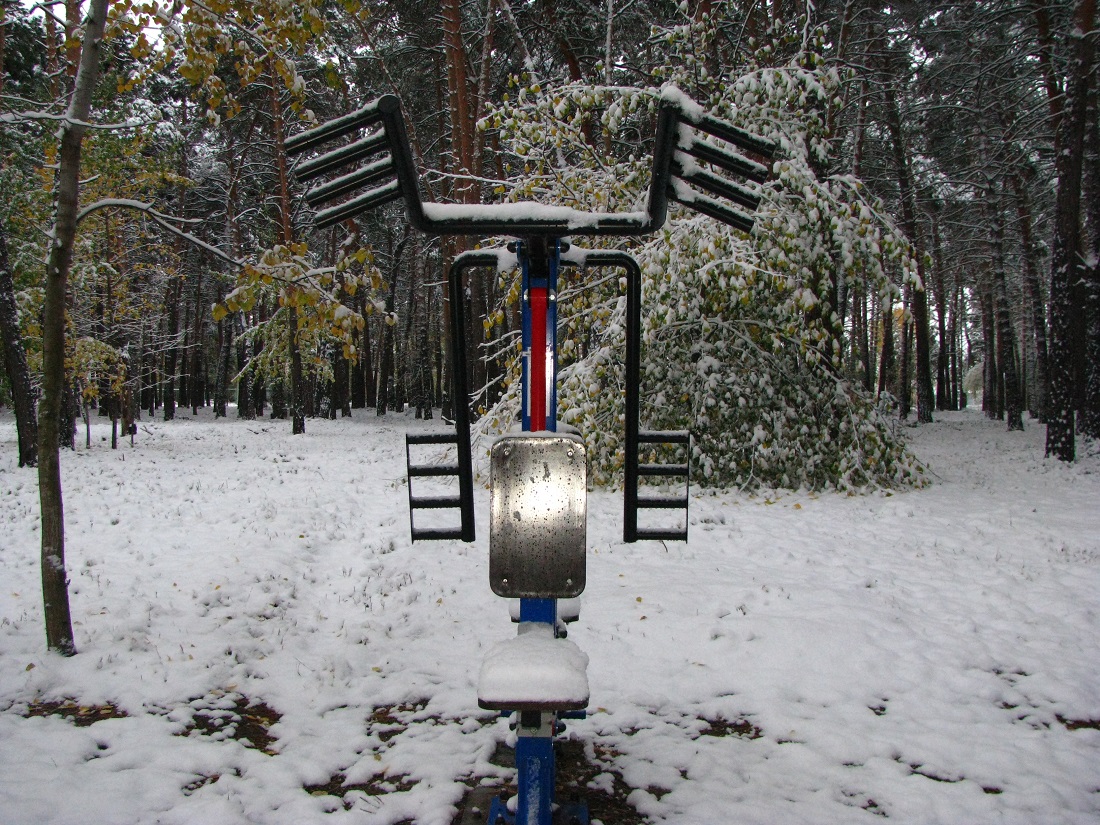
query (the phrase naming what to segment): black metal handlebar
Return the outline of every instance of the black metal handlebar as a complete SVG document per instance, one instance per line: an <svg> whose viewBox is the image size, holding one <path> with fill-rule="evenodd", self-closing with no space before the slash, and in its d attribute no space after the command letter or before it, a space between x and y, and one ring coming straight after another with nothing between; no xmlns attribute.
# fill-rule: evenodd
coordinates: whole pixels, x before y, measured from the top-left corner
<svg viewBox="0 0 1100 825"><path fill-rule="evenodd" d="M492 205L424 203L399 98L385 94L363 108L286 140L288 156L314 150L328 142L380 123L382 129L356 141L299 164L294 174L302 181L311 180L386 150L389 156L309 190L305 200L312 206L353 193L364 185L377 184L353 198L317 212L314 224L320 229L402 197L411 225L430 235L507 235L521 237L561 237L575 234L635 236L653 233L665 223L669 198L746 232L752 230L752 217L727 204L726 200L754 210L760 196L722 177L697 167L689 155L715 168L760 183L768 178L770 169L727 148L701 138L698 131L770 161L776 145L707 114L690 111L676 95L663 96L659 105L650 185L644 211L617 213L592 212L525 202ZM690 188L692 184L703 188L707 195Z"/></svg>

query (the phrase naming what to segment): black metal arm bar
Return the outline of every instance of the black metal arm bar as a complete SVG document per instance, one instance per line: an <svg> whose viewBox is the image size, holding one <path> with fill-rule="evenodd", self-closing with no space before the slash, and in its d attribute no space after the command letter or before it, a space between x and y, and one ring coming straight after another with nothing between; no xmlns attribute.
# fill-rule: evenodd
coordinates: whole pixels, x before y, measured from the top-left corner
<svg viewBox="0 0 1100 825"><path fill-rule="evenodd" d="M711 144L698 140L693 140L686 145L680 145L680 149L706 162L732 173L737 174L756 182L761 183L766 182L770 174L768 168L764 166L723 150Z"/></svg>
<svg viewBox="0 0 1100 825"><path fill-rule="evenodd" d="M379 106L381 97L363 107L346 115L337 118L287 139L284 145L286 153L291 156L315 149L323 143L354 132L360 129L380 121Z"/></svg>
<svg viewBox="0 0 1100 825"><path fill-rule="evenodd" d="M401 198L401 192L397 181L392 181L384 185L373 189L357 197L341 204L318 212L315 217L315 225L318 229L327 227L341 222L361 213Z"/></svg>
<svg viewBox="0 0 1100 825"><path fill-rule="evenodd" d="M589 213L562 207L554 208L533 204L468 205L425 204L421 199L418 182L419 178L410 150L399 100L396 96L388 95L378 99L377 106L384 126L410 222L416 228L428 234L463 234L558 237L574 234L615 235L643 235L658 230L667 216L667 185L671 175L670 166L675 147L679 110L674 104L663 100L659 110L654 163L654 175L645 212L623 213Z"/></svg>
<svg viewBox="0 0 1100 825"><path fill-rule="evenodd" d="M734 144L747 151L753 152L769 161L773 160L777 148L775 143L764 139L747 131L731 125L708 114L704 114L700 118L693 120L685 118L691 125L713 136Z"/></svg>
<svg viewBox="0 0 1100 825"><path fill-rule="evenodd" d="M319 203L348 194L362 186L370 184L394 174L392 159L387 157L354 172L341 176L330 181L312 188L306 193L305 200L310 206L315 206Z"/></svg>
<svg viewBox="0 0 1100 825"><path fill-rule="evenodd" d="M495 252L471 251L456 256L450 267L448 275L448 301L450 326L448 342L451 367L452 405L457 439L456 444L462 529L462 541L470 542L474 540L473 483L469 408L471 399L468 388L466 350L466 325L464 303L465 292L462 285L464 272L470 268L497 266L499 258Z"/></svg>
<svg viewBox="0 0 1100 825"><path fill-rule="evenodd" d="M669 197L674 201L726 224L747 233L751 233L754 223L753 218L693 190L686 186L677 186L675 179L669 191Z"/></svg>
<svg viewBox="0 0 1100 825"><path fill-rule="evenodd" d="M365 138L302 163L295 170L295 175L300 181L304 182L335 170L347 164L379 152L387 147L387 134L383 131L379 131Z"/></svg>
<svg viewBox="0 0 1100 825"><path fill-rule="evenodd" d="M761 198L759 194L699 168L687 171L678 160L674 160L673 169L677 177L686 182L693 184L710 193L727 199L752 211L756 210L759 206Z"/></svg>
<svg viewBox="0 0 1100 825"><path fill-rule="evenodd" d="M625 439L624 474L624 541L633 542L638 539L638 486L639 466L638 451L640 423L641 297L641 269L632 255L619 250L585 251L579 261L566 254L561 260L563 266L621 267L626 273L626 342L624 386Z"/></svg>
<svg viewBox="0 0 1100 825"><path fill-rule="evenodd" d="M317 226L330 225L392 200L403 198L411 225L430 235L505 235L521 237L561 237L575 234L629 236L651 234L665 223L678 148L728 172L762 183L770 175L767 167L719 147L695 139L681 140L681 123L770 159L775 145L708 115L689 116L674 99L665 98L659 103L651 181L644 211L617 213L599 213L527 202L491 205L425 203L421 197L418 174L409 143L399 98L386 94L356 112L287 140L287 154L297 154L380 121L382 129L363 139L300 164L295 172L300 180L309 180L387 148L393 163L383 161L310 190L306 201L312 205L349 194L359 187L385 178L392 170L397 182L377 187L352 200L318 213ZM759 200L753 194L699 169L680 178L751 209ZM751 229L751 219L708 197L688 197L677 189L671 193L674 199L739 229Z"/></svg>

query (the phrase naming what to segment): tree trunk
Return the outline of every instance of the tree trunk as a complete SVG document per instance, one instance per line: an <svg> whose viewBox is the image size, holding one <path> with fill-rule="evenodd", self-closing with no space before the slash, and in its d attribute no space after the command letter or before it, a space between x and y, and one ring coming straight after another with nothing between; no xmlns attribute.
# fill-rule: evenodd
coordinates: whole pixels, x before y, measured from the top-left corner
<svg viewBox="0 0 1100 825"><path fill-rule="evenodd" d="M268 74L271 84L272 130L274 141L274 157L278 178L279 243L290 244L292 239L291 214L288 173L284 145L284 122L282 104L278 89L279 78L274 69L273 60L268 59ZM290 386L289 411L292 423L292 434L304 434L306 405L304 395L305 389L298 328L298 312L292 299L288 303L288 343L290 358ZM288 290L291 294L297 287L291 286Z"/></svg>
<svg viewBox="0 0 1100 825"><path fill-rule="evenodd" d="M987 208L988 223L990 227L991 263L991 276L997 339L997 360L1000 367L999 377L1002 382L1004 397L1004 407L1008 431L1023 430L1022 411L1022 402L1016 355L1016 343L1007 291L1003 250L1003 220L994 189L988 193Z"/></svg>
<svg viewBox="0 0 1100 825"><path fill-rule="evenodd" d="M1000 378L1002 374L1002 368L998 361L998 353L996 341L995 307L990 275L984 274L980 287L980 294L984 358L983 387L983 399L982 408L988 418L997 419L1002 418L1002 394Z"/></svg>
<svg viewBox="0 0 1100 825"><path fill-rule="evenodd" d="M164 359L163 380L163 401L164 407L163 416L165 421L174 420L176 405L175 385L176 381L177 360L179 353L177 345L178 327L178 307L181 289L179 276L171 278L167 291L167 299L168 311L166 320L169 343Z"/></svg>
<svg viewBox="0 0 1100 825"><path fill-rule="evenodd" d="M0 221L0 336L3 340L3 351L5 370L10 382L17 430L18 463L20 467L37 465L38 429L36 418L36 391L31 377L19 327L18 314L15 298L13 274L10 267L6 242L6 227Z"/></svg>
<svg viewBox="0 0 1100 825"><path fill-rule="evenodd" d="M958 312L957 303L961 291L956 287L955 299L952 303L950 310L950 317L948 330L948 339L950 343L949 366L949 409L954 410L962 409L966 402L960 398L960 377L959 348L958 343L959 339L957 323Z"/></svg>
<svg viewBox="0 0 1100 825"><path fill-rule="evenodd" d="M895 368L894 307L892 297L887 296L883 299L881 316L882 341L877 390L877 395L881 397L883 393L888 391L893 382Z"/></svg>
<svg viewBox="0 0 1100 825"><path fill-rule="evenodd" d="M289 328L291 365L290 376L289 412L292 423L292 435L304 434L305 430L304 389L303 372L300 347L298 345L298 315L296 306L290 305L287 315Z"/></svg>
<svg viewBox="0 0 1100 825"><path fill-rule="evenodd" d="M236 344L237 360L237 371L240 376L237 382L237 390L238 418L249 420L254 420L257 416L253 401L252 393L253 379L251 375L242 372L248 363L249 353L249 343L238 336Z"/></svg>
<svg viewBox="0 0 1100 825"><path fill-rule="evenodd" d="M906 420L911 410L910 366L911 358L911 304L912 288L907 284L903 291L901 338L900 338L898 375L896 388L898 401L898 414L902 421Z"/></svg>
<svg viewBox="0 0 1100 825"><path fill-rule="evenodd" d="M192 332L192 343L189 387L190 403L193 416L197 416L199 408L205 406L205 360L203 356L203 327L204 309L202 299L202 270L199 269L195 277L194 304L194 326Z"/></svg>
<svg viewBox="0 0 1100 825"><path fill-rule="evenodd" d="M184 309L184 314L181 327L182 333L182 345L178 363L177 404L179 408L191 407L191 367L192 351L196 344L192 340L192 317L191 304L181 286L181 299Z"/></svg>
<svg viewBox="0 0 1100 825"><path fill-rule="evenodd" d="M1091 230L1091 248L1084 274L1087 295L1085 311L1086 319L1086 350L1087 360L1085 397L1081 418L1081 429L1083 434L1094 439L1100 439L1100 87L1100 83L1094 82L1089 95L1090 102L1088 118L1089 150L1087 154L1089 165L1085 179L1086 183L1087 223Z"/></svg>
<svg viewBox="0 0 1100 825"><path fill-rule="evenodd" d="M1038 420L1045 423L1047 418L1046 406L1049 389L1048 351L1045 304L1039 280L1038 261L1038 252L1032 233L1032 218L1030 201L1024 184L1019 175L1012 175L1011 180L1015 196L1018 222L1022 249L1023 286L1030 311L1031 334L1035 360L1035 371L1031 394L1033 411Z"/></svg>
<svg viewBox="0 0 1100 825"><path fill-rule="evenodd" d="M60 128L59 165L56 178L54 224L47 262L42 328L43 364L43 391L39 414L39 480L41 515L41 564L45 625L48 649L67 655L76 653L68 596L59 443L61 416L65 384L65 309L68 277L72 262L79 200L81 146L98 77L102 40L107 14L108 0L92 0L85 23L79 68L66 119Z"/></svg>
<svg viewBox="0 0 1100 825"><path fill-rule="evenodd" d="M386 303L386 316L382 331L382 339L379 370L376 394L376 415L385 415L392 405L393 387L394 337L395 321L394 310L396 275L395 269Z"/></svg>
<svg viewBox="0 0 1100 825"><path fill-rule="evenodd" d="M263 417L267 401L267 386L263 378L257 370L251 377L251 398L254 417ZM263 344L258 337L253 341L252 354L252 359L259 358L263 350ZM256 310L256 323L263 323L266 315L266 310L262 300Z"/></svg>
<svg viewBox="0 0 1100 825"><path fill-rule="evenodd" d="M1051 315L1049 416L1046 438L1046 453L1068 462L1075 461L1075 403L1077 392L1074 358L1074 286L1081 276L1080 251L1081 247L1080 204L1084 139L1086 130L1087 94L1093 59L1093 40L1085 34L1091 32L1095 20L1096 0L1079 0L1075 8L1071 41L1077 44L1069 64L1064 106L1059 120L1058 139L1060 150L1056 155L1057 188L1051 263Z"/></svg>
<svg viewBox="0 0 1100 825"><path fill-rule="evenodd" d="M433 418L432 382L431 377L432 363L430 345L430 317L432 309L432 285L424 285L423 290L423 308L419 318L417 349L415 360L418 377L416 384L417 404L417 417L428 421Z"/></svg>
<svg viewBox="0 0 1100 825"><path fill-rule="evenodd" d="M360 409L374 405L367 398L367 393L371 368L370 325L369 316L362 312L361 300L358 292L355 301L355 311L361 314L363 321L363 328L359 332L356 343L358 356L351 369L351 405L353 409Z"/></svg>
<svg viewBox="0 0 1100 825"><path fill-rule="evenodd" d="M917 422L930 424L933 419L934 396L931 376L930 341L928 311L927 282L920 242L915 189L910 169L910 164L901 126L900 112L894 92L892 79L887 79L885 86L888 126L891 136L902 210L903 227L914 249L919 285L912 288L910 301L916 357L915 376L917 403ZM908 410L908 389L906 385L902 402L902 418L906 417ZM903 372L908 370L908 358L903 361Z"/></svg>
<svg viewBox="0 0 1100 825"><path fill-rule="evenodd" d="M271 387L271 400L270 404L271 408L269 416L272 419L287 419L287 414L285 384L284 379L279 379L274 381Z"/></svg>
<svg viewBox="0 0 1100 825"><path fill-rule="evenodd" d="M942 255L942 247L938 220L934 220L932 226L932 238L934 277L933 282L935 286L934 299L936 307L938 342L936 379L936 409L941 411L950 409L949 348L947 333L947 290Z"/></svg>
<svg viewBox="0 0 1100 825"><path fill-rule="evenodd" d="M233 349L233 320L229 317L223 317L217 323L217 364L215 380L213 405L215 418L227 416L229 372ZM218 303L223 300L222 289L219 283L218 292Z"/></svg>

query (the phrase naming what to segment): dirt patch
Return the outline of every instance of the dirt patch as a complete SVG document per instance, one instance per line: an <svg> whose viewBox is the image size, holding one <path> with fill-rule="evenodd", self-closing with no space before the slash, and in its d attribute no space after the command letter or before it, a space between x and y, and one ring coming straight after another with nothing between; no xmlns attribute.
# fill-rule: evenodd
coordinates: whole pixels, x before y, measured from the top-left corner
<svg viewBox="0 0 1100 825"><path fill-rule="evenodd" d="M213 693L191 702L195 709L192 721L181 734L187 736L195 733L221 740L231 739L239 742L245 746L273 756L276 752L274 745L277 740L269 731L281 718L281 714L262 701L252 699L240 693Z"/></svg>
<svg viewBox="0 0 1100 825"><path fill-rule="evenodd" d="M593 747L593 760L588 760L583 742L576 740L563 740L556 745L559 798L565 801L583 800L587 802L590 817L612 825L644 825L648 821L625 800L633 789L623 781L621 774L615 764L621 753L607 745L596 743Z"/></svg>
<svg viewBox="0 0 1100 825"><path fill-rule="evenodd" d="M337 772L326 783L303 786L306 792L314 796L324 796L329 795L340 799L344 810L351 810L355 805L355 797L356 793L374 797L409 791L415 786L405 775L371 777L368 781L359 783L347 783L345 774Z"/></svg>
<svg viewBox="0 0 1100 825"><path fill-rule="evenodd" d="M182 790L185 796L189 796L203 787L217 783L221 778L223 774L211 774L207 775L203 774L198 776L195 780L184 786ZM241 774L238 769L235 769L229 774L240 778Z"/></svg>
<svg viewBox="0 0 1100 825"><path fill-rule="evenodd" d="M374 708L367 720L367 731L377 736L381 742L385 743L405 731L410 723L414 721L424 721L413 718L427 707L427 699L389 706L379 706Z"/></svg>
<svg viewBox="0 0 1100 825"><path fill-rule="evenodd" d="M763 735L761 728L743 718L732 721L721 718L713 719L700 719L708 725L707 729L701 731L700 736L723 737L734 736L751 740L760 739Z"/></svg>
<svg viewBox="0 0 1100 825"><path fill-rule="evenodd" d="M106 719L128 717L125 712L113 704L91 705L82 704L74 700L61 700L59 701L34 701L28 704L26 711L22 714L25 718L55 715L64 717L79 727L85 727Z"/></svg>
<svg viewBox="0 0 1100 825"><path fill-rule="evenodd" d="M1100 720L1082 719L1070 719L1057 714L1056 718L1066 729L1071 731L1088 729L1093 730L1100 730Z"/></svg>

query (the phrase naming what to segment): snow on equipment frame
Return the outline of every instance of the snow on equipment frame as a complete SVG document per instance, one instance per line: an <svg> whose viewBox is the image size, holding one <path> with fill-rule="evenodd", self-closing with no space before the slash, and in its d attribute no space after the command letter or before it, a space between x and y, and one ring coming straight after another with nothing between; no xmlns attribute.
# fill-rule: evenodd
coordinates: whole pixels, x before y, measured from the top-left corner
<svg viewBox="0 0 1100 825"><path fill-rule="evenodd" d="M309 188L304 200L316 209L315 227L330 226L387 203L403 199L410 225L430 235L514 236L507 249L467 252L455 257L448 274L455 435L406 435L411 539L475 539L465 354L462 276L466 269L518 263L522 274L522 433L500 437L491 450L490 586L497 595L519 600L518 635L489 649L477 683L479 706L516 716L517 796L509 803L496 796L489 807L488 825L587 825L590 816L584 803L556 803L554 739L563 718L583 718L589 697L586 655L566 638L565 621L577 618L573 603L586 585L586 455L582 438L557 430L557 278L561 266L618 267L626 273L627 322L626 347L624 540L686 540L691 441L688 431L642 431L640 425L641 271L633 257L622 251L584 251L563 240L570 235L639 236L655 232L665 223L669 199L747 233L761 197L736 179L765 183L770 169L731 147L771 161L775 145L709 115L676 88L665 87L659 103L650 185L644 211L617 213L589 212L528 202L491 205L424 203L398 97L387 94L354 112L286 140L287 154L302 154L369 129L366 135L297 164L295 175L303 182L325 177L354 164L355 168ZM413 464L413 446L451 444L458 454L454 465ZM457 476L459 495L415 495L413 478ZM418 527L413 516L417 511L458 509L459 527ZM684 495L641 495L641 478L684 478ZM680 511L683 527L639 527L639 510ZM672 453L678 458L660 463L652 458Z"/></svg>

